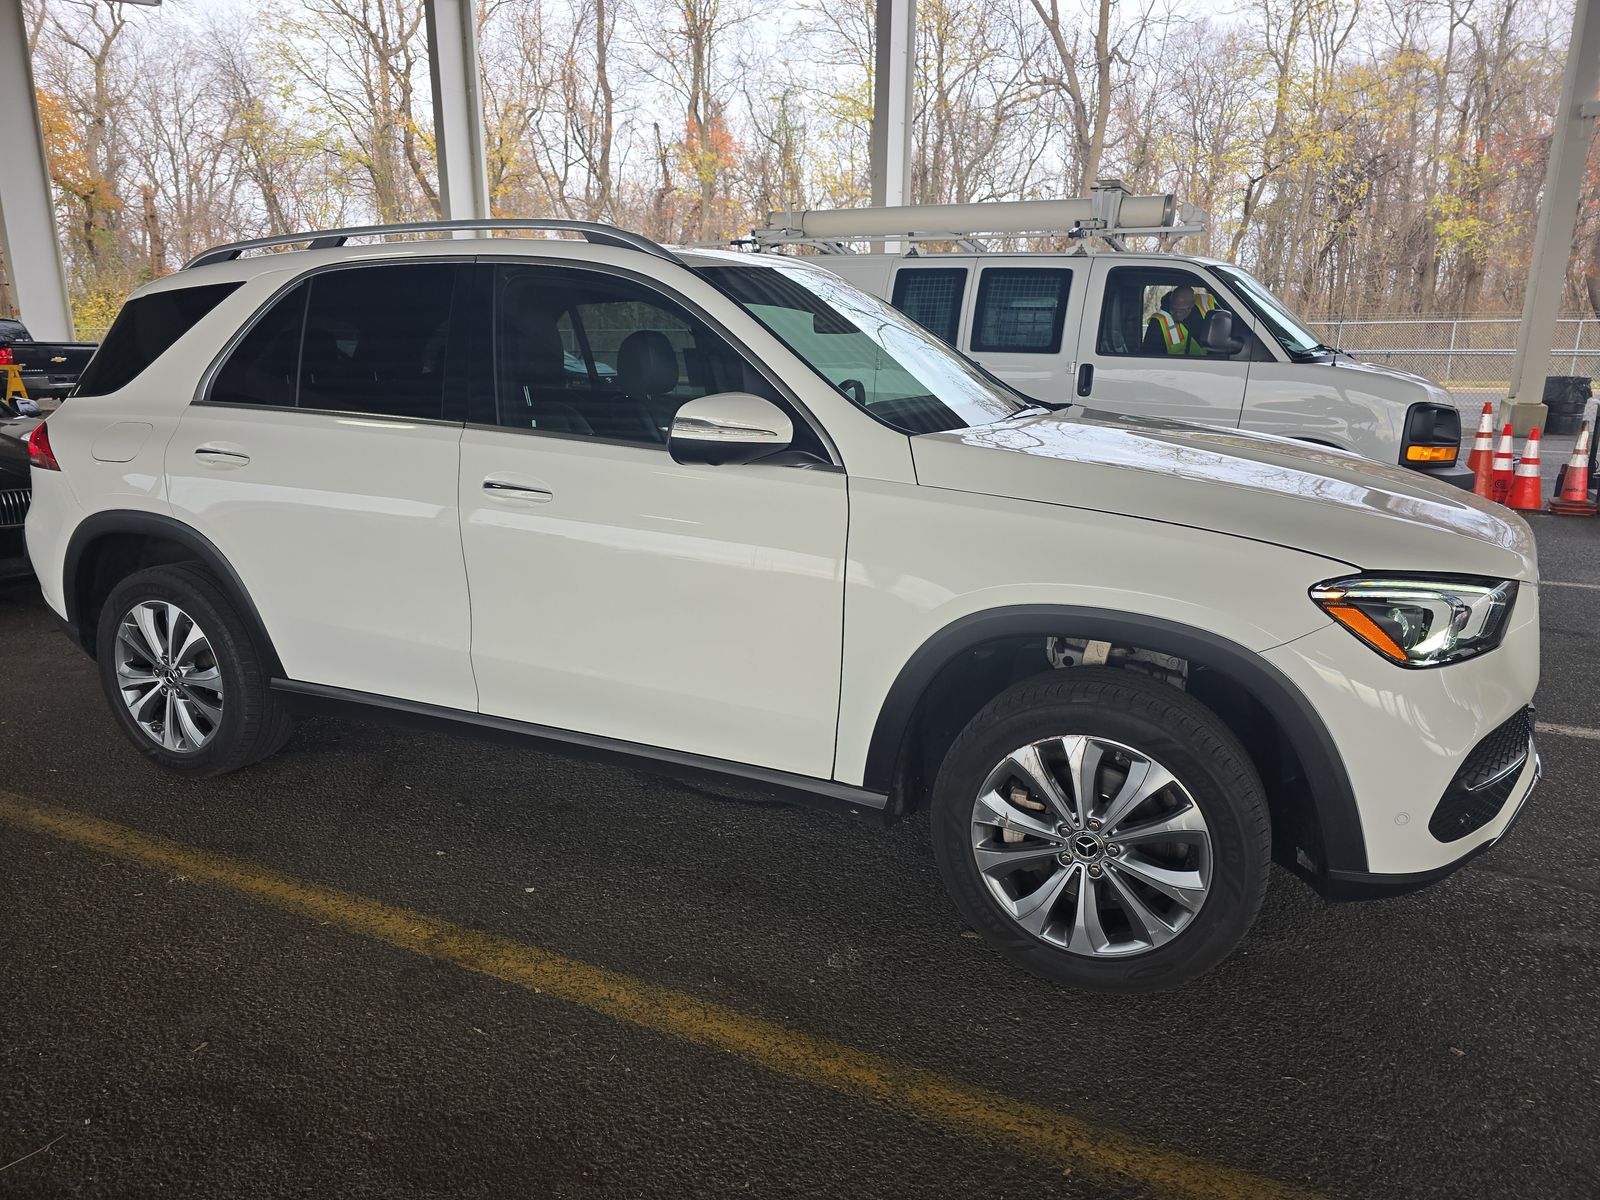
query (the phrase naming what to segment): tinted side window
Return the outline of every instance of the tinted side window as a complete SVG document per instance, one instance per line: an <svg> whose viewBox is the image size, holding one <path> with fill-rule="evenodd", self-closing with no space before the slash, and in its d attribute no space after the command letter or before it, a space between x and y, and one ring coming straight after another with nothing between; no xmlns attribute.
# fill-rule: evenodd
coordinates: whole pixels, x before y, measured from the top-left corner
<svg viewBox="0 0 1600 1200"><path fill-rule="evenodd" d="M675 412L686 400L718 392L742 390L778 399L764 379L712 329L663 295L634 282L599 273L538 266L503 264L494 267L494 395L479 400L473 420L507 427L664 446Z"/></svg>
<svg viewBox="0 0 1600 1200"><path fill-rule="evenodd" d="M455 263L410 263L331 270L311 277L300 356L299 407L437 420L444 416L446 373L451 358L453 301L462 272Z"/></svg>
<svg viewBox="0 0 1600 1200"><path fill-rule="evenodd" d="M301 283L277 301L237 344L216 376L209 395L210 400L218 403L294 407L297 402L297 380L306 302L310 291L310 283Z"/></svg>
<svg viewBox="0 0 1600 1200"><path fill-rule="evenodd" d="M1056 353L1060 350L1071 279L1070 270L1031 268L985 268L980 277L971 349L975 352Z"/></svg>
<svg viewBox="0 0 1600 1200"><path fill-rule="evenodd" d="M896 274L891 303L932 333L954 346L957 338L967 272L966 268L937 268L903 267Z"/></svg>
<svg viewBox="0 0 1600 1200"><path fill-rule="evenodd" d="M0 341L17 342L27 342L32 340L21 322L8 319L0 319Z"/></svg>
<svg viewBox="0 0 1600 1200"><path fill-rule="evenodd" d="M220 302L240 286L239 282L177 288L134 299L125 304L80 378L73 394L81 396L110 394L127 385Z"/></svg>

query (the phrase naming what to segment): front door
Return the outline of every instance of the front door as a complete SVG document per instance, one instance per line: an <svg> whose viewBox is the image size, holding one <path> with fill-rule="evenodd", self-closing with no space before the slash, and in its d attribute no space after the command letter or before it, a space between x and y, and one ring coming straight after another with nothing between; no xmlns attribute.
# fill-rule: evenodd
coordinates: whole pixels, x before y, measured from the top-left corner
<svg viewBox="0 0 1600 1200"><path fill-rule="evenodd" d="M447 389L464 384L465 358L459 352L466 263L423 261L342 268L311 275L273 303L230 351L204 397L187 410L166 454L173 514L213 541L240 576L291 679L474 711L476 704L468 646L469 615L456 502L461 419L447 419Z"/></svg>
<svg viewBox="0 0 1600 1200"><path fill-rule="evenodd" d="M677 407L690 398L721 391L754 391L783 401L738 352L677 300L632 279L574 267L502 263L479 267L492 275L492 375L478 390L462 445L459 504L472 607L472 653L483 713L645 745L825 778L831 773L839 688L847 482L797 413L798 451L781 462L731 466L679 465L667 453L667 432Z"/></svg>
<svg viewBox="0 0 1600 1200"><path fill-rule="evenodd" d="M1237 427L1244 403L1249 362L1256 342L1247 320L1209 281L1182 266L1118 264L1108 255L1095 258L1091 286L1092 297L1082 322L1072 399L1092 407L1141 416L1162 417L1218 426ZM1218 308L1233 312L1236 349L1212 350L1204 344L1205 319Z"/></svg>

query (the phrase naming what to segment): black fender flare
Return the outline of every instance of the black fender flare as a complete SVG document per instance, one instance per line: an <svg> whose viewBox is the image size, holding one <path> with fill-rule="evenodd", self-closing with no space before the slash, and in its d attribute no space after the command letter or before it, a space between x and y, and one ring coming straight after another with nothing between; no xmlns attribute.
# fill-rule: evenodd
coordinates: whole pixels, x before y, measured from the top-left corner
<svg viewBox="0 0 1600 1200"><path fill-rule="evenodd" d="M63 596L68 631L91 657L95 655L95 630L86 623L85 598L79 585L83 560L95 544L108 536L129 535L157 538L178 544L211 574L229 597L275 677L283 675L282 668L259 613L236 570L216 546L198 530L169 516L138 510L106 510L92 514L80 523L69 540L63 563Z"/></svg>
<svg viewBox="0 0 1600 1200"><path fill-rule="evenodd" d="M1255 652L1213 633L1158 618L1087 607L1060 605L1023 605L999 608L959 618L930 637L903 666L882 703L868 749L862 786L882 793L891 790L902 748L922 696L940 671L959 656L998 639L1062 634L1137 646L1191 660L1229 676L1272 713L1301 762L1321 827L1327 871L1365 872L1368 860L1359 812L1342 755L1315 707L1289 678Z"/></svg>

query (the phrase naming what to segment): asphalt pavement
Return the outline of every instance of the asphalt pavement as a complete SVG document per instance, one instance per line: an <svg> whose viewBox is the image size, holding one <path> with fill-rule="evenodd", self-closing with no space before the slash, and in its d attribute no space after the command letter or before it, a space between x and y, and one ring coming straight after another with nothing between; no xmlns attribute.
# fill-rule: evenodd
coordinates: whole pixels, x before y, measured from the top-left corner
<svg viewBox="0 0 1600 1200"><path fill-rule="evenodd" d="M31 581L0 583L0 1197L201 1197L1066 1196L1595 1197L1600 1185L1600 701L1600 520L1536 518L1543 568L1544 680L1538 699L1545 783L1505 843L1431 890L1385 902L1331 906L1279 871L1253 934L1222 968L1177 994L1107 998L1063 990L1022 975L968 933L940 889L922 819L890 829L480 741L344 721L307 720L275 759L222 780L192 783L147 766L113 727L90 663L56 631Z"/></svg>

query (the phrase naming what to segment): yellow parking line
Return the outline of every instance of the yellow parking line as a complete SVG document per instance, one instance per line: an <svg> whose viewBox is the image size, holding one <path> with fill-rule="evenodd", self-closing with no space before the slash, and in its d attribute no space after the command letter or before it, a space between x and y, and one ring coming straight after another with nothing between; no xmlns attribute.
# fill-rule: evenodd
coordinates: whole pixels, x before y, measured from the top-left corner
<svg viewBox="0 0 1600 1200"><path fill-rule="evenodd" d="M0 822L66 840L141 865L171 869L196 880L223 886L282 910L325 923L713 1050L732 1054L790 1078L892 1106L947 1130L1002 1142L1063 1169L1131 1181L1164 1196L1245 1200L1308 1196L1304 1191L1196 1158L1155 1148L1094 1124L782 1025L618 972L357 895L309 883L248 863L176 843L93 817L35 803L15 793L0 791Z"/></svg>

